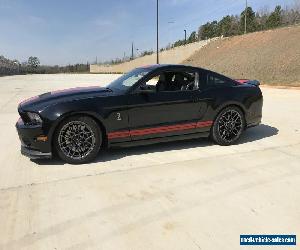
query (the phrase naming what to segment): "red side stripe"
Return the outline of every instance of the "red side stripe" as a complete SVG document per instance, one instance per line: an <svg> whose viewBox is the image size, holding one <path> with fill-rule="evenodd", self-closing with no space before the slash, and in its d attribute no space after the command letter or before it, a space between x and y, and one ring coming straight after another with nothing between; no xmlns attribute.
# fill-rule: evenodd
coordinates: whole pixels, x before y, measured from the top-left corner
<svg viewBox="0 0 300 250"><path fill-rule="evenodd" d="M163 133L175 131L179 131L192 129L205 127L209 127L212 125L213 121L204 121L202 122L190 123L173 125L169 126L164 126L152 128L142 129L133 130L129 131L120 131L108 133L108 139L121 138L133 136L140 136L150 134Z"/></svg>
<svg viewBox="0 0 300 250"><path fill-rule="evenodd" d="M169 126L155 127L157 128L141 129L129 131L131 132L129 133L133 136L147 135L148 134L161 133L175 131L185 130L189 129L193 129L196 127L196 123L188 123L190 124L175 125Z"/></svg>
<svg viewBox="0 0 300 250"><path fill-rule="evenodd" d="M128 131L120 131L116 132L108 133L108 139L120 138L129 137L130 137L130 132Z"/></svg>
<svg viewBox="0 0 300 250"><path fill-rule="evenodd" d="M206 121L202 122L197 122L196 127L197 128L205 127L210 126L213 124L213 121Z"/></svg>

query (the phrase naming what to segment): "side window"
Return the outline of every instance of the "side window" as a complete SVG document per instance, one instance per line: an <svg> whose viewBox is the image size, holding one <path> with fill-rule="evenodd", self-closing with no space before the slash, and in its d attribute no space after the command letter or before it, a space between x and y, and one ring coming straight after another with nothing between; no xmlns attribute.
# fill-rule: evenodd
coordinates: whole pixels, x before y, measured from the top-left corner
<svg viewBox="0 0 300 250"><path fill-rule="evenodd" d="M169 78L167 77L169 80L167 84L167 91L188 91L198 89L199 77L199 76L198 72L182 71L180 72L170 72L170 76Z"/></svg>
<svg viewBox="0 0 300 250"><path fill-rule="evenodd" d="M155 76L146 82L146 85L149 86L156 86L157 82L158 83L160 76L158 75L156 76Z"/></svg>
<svg viewBox="0 0 300 250"><path fill-rule="evenodd" d="M170 88L171 84L175 77L174 73L170 72L163 72L153 77L146 82L141 87L141 88L150 90L149 89L153 90L157 92L168 91L170 91Z"/></svg>
<svg viewBox="0 0 300 250"><path fill-rule="evenodd" d="M147 89L156 90L156 92L171 91L188 91L195 90L199 88L199 72L169 71L167 72L163 72L155 76L150 79L144 84L140 88Z"/></svg>
<svg viewBox="0 0 300 250"><path fill-rule="evenodd" d="M221 76L209 73L208 75L207 82L207 86L233 86L233 83L225 78L224 78Z"/></svg>
<svg viewBox="0 0 300 250"><path fill-rule="evenodd" d="M139 87L142 90L150 90L154 92L162 91L166 91L167 87L168 80L167 79L167 74L165 73L160 73L147 80L147 81L142 83Z"/></svg>

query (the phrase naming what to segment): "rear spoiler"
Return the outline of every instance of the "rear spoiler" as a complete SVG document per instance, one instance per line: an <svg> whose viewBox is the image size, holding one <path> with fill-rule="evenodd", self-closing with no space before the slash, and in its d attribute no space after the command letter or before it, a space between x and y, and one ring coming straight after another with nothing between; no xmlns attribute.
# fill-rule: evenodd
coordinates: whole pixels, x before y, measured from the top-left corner
<svg viewBox="0 0 300 250"><path fill-rule="evenodd" d="M240 79L236 79L238 80L234 80L241 84L248 84L256 86L259 86L260 84L261 83L257 80Z"/></svg>

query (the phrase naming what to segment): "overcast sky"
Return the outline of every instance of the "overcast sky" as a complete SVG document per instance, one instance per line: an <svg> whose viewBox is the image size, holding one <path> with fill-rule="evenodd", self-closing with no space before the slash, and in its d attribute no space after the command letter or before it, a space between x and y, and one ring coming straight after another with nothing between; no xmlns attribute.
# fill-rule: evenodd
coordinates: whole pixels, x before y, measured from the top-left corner
<svg viewBox="0 0 300 250"><path fill-rule="evenodd" d="M156 48L156 0L91 0L87 1L81 0L0 0L0 55L13 59L24 61L30 56L36 56L40 58L42 64L58 64L63 65L71 63L79 63L94 62L97 55L98 61L122 57L125 53L129 56L131 49L131 42L134 41L135 47L142 51ZM160 0L160 45L165 46L172 41L183 38L185 29L190 33L204 23L221 17L228 14L239 14L245 7L245 0ZM257 10L267 7L272 10L278 3L283 6L292 4L294 0L248 0L250 6Z"/></svg>

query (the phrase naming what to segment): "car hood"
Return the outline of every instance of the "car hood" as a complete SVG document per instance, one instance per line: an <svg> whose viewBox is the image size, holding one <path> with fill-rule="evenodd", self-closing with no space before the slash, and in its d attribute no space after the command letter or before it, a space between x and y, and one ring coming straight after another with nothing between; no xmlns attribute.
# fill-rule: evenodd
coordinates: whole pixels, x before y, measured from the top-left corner
<svg viewBox="0 0 300 250"><path fill-rule="evenodd" d="M103 96L109 96L115 93L111 90L106 88L95 86L91 87L80 87L60 90L49 92L36 96L30 98L23 101L19 104L19 109L31 111L32 110L40 111L44 108L52 104L63 101L67 101L77 99L94 97Z"/></svg>

